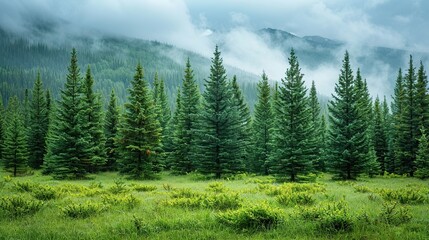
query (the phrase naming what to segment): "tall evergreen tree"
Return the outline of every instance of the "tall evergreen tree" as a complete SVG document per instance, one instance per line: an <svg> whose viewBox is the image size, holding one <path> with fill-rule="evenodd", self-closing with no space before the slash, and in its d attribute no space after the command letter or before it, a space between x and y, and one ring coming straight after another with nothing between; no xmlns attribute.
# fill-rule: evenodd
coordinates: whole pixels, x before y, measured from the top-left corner
<svg viewBox="0 0 429 240"><path fill-rule="evenodd" d="M355 91L355 82L350 64L349 55L346 50L338 83L335 86L335 94L332 95L333 99L329 103L328 107L330 113L329 117L330 129L329 133L330 151L329 169L338 177L344 179L355 179L357 176L365 171L367 164L367 160L368 148L366 136L366 129L362 129L363 121L359 111L357 102L358 98Z"/></svg>
<svg viewBox="0 0 429 240"><path fill-rule="evenodd" d="M198 161L198 170L204 174L214 174L216 178L220 178L224 174L235 173L243 169L243 165L238 154L239 148L238 140L239 125L237 119L238 111L232 103L233 95L232 89L230 89L226 78L226 73L220 53L217 46L216 46L210 69L210 75L205 84L206 89L203 95L203 107L204 111L201 112L199 126L199 133L198 152L197 157Z"/></svg>
<svg viewBox="0 0 429 240"><path fill-rule="evenodd" d="M377 97L374 104L374 140L373 138L374 145L374 149L381 173L387 172L388 164L388 142L386 130L385 125L388 123L384 117L383 110L379 98Z"/></svg>
<svg viewBox="0 0 429 240"><path fill-rule="evenodd" d="M119 131L119 139L118 143L121 154L121 159L119 162L119 169L121 173L136 179L145 178L152 178L155 173L162 170L157 156L160 149L161 133L161 127L157 117L157 110L150 90L148 84L144 78L143 69L138 63L133 81L131 82L132 86L129 90L129 95L128 102L124 105L125 111Z"/></svg>
<svg viewBox="0 0 429 240"><path fill-rule="evenodd" d="M177 113L177 127L175 133L174 147L175 145L173 169L176 172L181 174L190 172L196 170L196 162L194 158L194 154L197 150L196 142L198 138L197 132L198 126L198 115L200 114L201 106L201 98L198 86L195 80L194 75L189 58L188 58L184 74L182 90L180 97L178 96L176 111Z"/></svg>
<svg viewBox="0 0 429 240"><path fill-rule="evenodd" d="M238 112L237 118L239 127L238 126L238 133L237 131L238 137L239 150L238 154L244 164L248 166L250 165L249 159L250 157L250 147L251 125L251 120L250 111L238 84L235 74L232 79L231 86L233 93L233 97L232 101L234 105Z"/></svg>
<svg viewBox="0 0 429 240"><path fill-rule="evenodd" d="M43 90L42 82L39 71L33 88L32 95L32 99L30 105L30 121L28 135L28 149L30 154L28 164L30 167L38 169L42 166L45 153L46 155L46 138L48 129L49 115L44 91Z"/></svg>
<svg viewBox="0 0 429 240"><path fill-rule="evenodd" d="M321 125L322 117L320 112L321 110L317 95L317 91L313 80L312 83L310 90L310 95L309 100L311 116L311 124L313 129L312 132L315 143L315 150L314 154L316 157L313 163L315 170L319 171L319 172L323 171L324 165L321 153L323 146L324 143L321 138L323 136L322 133L323 130Z"/></svg>
<svg viewBox="0 0 429 240"><path fill-rule="evenodd" d="M27 146L26 131L24 127L24 121L23 116L19 108L18 98L15 96L9 100L7 111L6 125L4 140L4 146L2 155L3 159L3 163L6 171L11 172L15 177L19 174L25 173L27 166L28 155Z"/></svg>
<svg viewBox="0 0 429 240"><path fill-rule="evenodd" d="M90 159L88 159L89 144L87 141L86 133L83 132L84 124L82 117L82 81L78 64L77 53L74 48L71 53L71 58L66 81L64 88L61 92L61 100L59 101L55 111L55 117L52 121L48 136L48 150L46 158L47 168L46 172L52 172L55 178L63 179L66 178L78 179L86 177L87 172L87 168L90 164Z"/></svg>
<svg viewBox="0 0 429 240"><path fill-rule="evenodd" d="M24 99L22 103L22 111L24 123L24 126L26 130L27 131L29 127L30 123L30 94L28 89L26 87L24 95Z"/></svg>
<svg viewBox="0 0 429 240"><path fill-rule="evenodd" d="M399 69L398 74L395 85L393 100L392 108L393 128L393 143L394 161L394 165L389 167L397 173L400 173L400 164L405 161L406 156L404 146L406 145L407 137L407 131L406 126L404 122L406 113L406 108L404 83L402 71L403 70Z"/></svg>
<svg viewBox="0 0 429 240"><path fill-rule="evenodd" d="M429 178L429 143L424 128L422 128L421 131L421 136L419 139L419 146L416 158L416 169L415 176L419 178L424 179Z"/></svg>
<svg viewBox="0 0 429 240"><path fill-rule="evenodd" d="M2 155L4 145L5 129L6 128L5 123L5 111L3 103L3 100L1 94L0 95L0 162L1 162L3 158Z"/></svg>
<svg viewBox="0 0 429 240"><path fill-rule="evenodd" d="M171 146L167 146L166 143L170 141L169 137L173 134L167 130L169 130L168 125L171 117L171 113L167 94L165 88L164 80L159 78L158 73L155 73L153 93L154 102L157 110L158 120L160 124L162 129L161 134L161 141L162 151L160 157L164 160L171 150Z"/></svg>
<svg viewBox="0 0 429 240"><path fill-rule="evenodd" d="M103 128L102 103L101 104L100 96L95 94L93 90L94 81L91 72L90 67L88 66L82 88L82 115L83 126L82 130L86 136L87 140L88 147L87 157L90 161L90 165L86 167L88 172L96 172L100 170L106 161L106 155L104 146L105 142L105 138Z"/></svg>
<svg viewBox="0 0 429 240"><path fill-rule="evenodd" d="M405 137L403 148L403 158L401 158L400 166L399 170L400 174L408 174L412 177L415 170L415 162L418 146L419 126L419 118L417 110L418 108L417 104L416 79L415 67L413 65L413 61L412 56L410 56L409 65L407 72L404 77L404 104L403 127L402 131Z"/></svg>
<svg viewBox="0 0 429 240"><path fill-rule="evenodd" d="M386 135L387 141L387 147L388 151L385 160L386 168L385 170L389 173L394 173L395 171L395 160L394 149L393 132L394 134L393 127L393 122L392 115L390 112L386 96L384 96L383 105L382 103L383 120L384 124L383 128Z"/></svg>
<svg viewBox="0 0 429 240"><path fill-rule="evenodd" d="M117 99L114 90L112 89L108 106L105 118L104 131L106 142L105 140L106 159L105 170L117 170L117 162L119 159L118 147L116 141L118 136L119 118L119 109L117 106Z"/></svg>
<svg viewBox="0 0 429 240"><path fill-rule="evenodd" d="M276 175L283 177L289 177L292 182L298 180L298 175L307 174L313 169L312 165L315 158L315 147L314 138L312 133L311 114L308 97L306 96L307 90L304 85L303 76L300 69L298 60L293 49L290 54L289 61L290 68L286 72L286 77L282 80L282 84L279 89L279 99L275 105L276 111L280 114L278 117L274 134L274 148L272 154L272 172Z"/></svg>
<svg viewBox="0 0 429 240"><path fill-rule="evenodd" d="M252 171L256 173L261 174L268 175L269 171L269 159L271 151L271 141L273 129L273 117L271 103L270 86L268 82L268 77L263 71L262 78L257 86L258 90L258 100L255 106L254 118L253 127L253 151L254 151Z"/></svg>
<svg viewBox="0 0 429 240"><path fill-rule="evenodd" d="M420 60L420 66L417 73L416 92L416 114L418 119L418 123L417 124L419 128L429 129L429 103L428 86L428 82L425 70L423 64ZM417 135L415 137L419 139L421 135L419 130Z"/></svg>

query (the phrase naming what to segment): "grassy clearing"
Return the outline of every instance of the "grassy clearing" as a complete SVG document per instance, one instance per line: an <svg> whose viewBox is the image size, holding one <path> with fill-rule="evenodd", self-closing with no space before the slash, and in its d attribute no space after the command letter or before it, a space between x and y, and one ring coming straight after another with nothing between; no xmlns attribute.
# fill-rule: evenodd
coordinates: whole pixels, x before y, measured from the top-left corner
<svg viewBox="0 0 429 240"><path fill-rule="evenodd" d="M32 176L10 178L4 173L0 173L0 239L210 239L424 239L429 239L429 182L410 178L367 178L356 181L332 181L328 175L319 177L315 183L275 183L271 177L256 177L243 175L227 180L202 180L197 176L172 176L164 173L160 180L144 181L131 181L125 180L115 173L104 173L93 176L92 180L66 181L58 181L37 172Z"/></svg>

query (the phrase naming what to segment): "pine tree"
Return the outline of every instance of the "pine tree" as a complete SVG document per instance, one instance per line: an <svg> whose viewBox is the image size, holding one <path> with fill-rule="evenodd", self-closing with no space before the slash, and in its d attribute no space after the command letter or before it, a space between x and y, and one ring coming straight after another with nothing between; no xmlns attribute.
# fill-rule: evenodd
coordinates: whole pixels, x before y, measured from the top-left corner
<svg viewBox="0 0 429 240"><path fill-rule="evenodd" d="M413 64L412 56L410 56L409 65L407 72L404 77L404 105L403 128L402 130L405 137L403 148L403 158L401 158L400 166L399 170L400 174L407 174L413 176L415 169L415 161L418 147L419 125L419 118L417 110L416 83L416 77L415 68Z"/></svg>
<svg viewBox="0 0 429 240"><path fill-rule="evenodd" d="M30 94L28 89L26 87L24 95L24 100L22 103L22 108L24 124L24 128L25 128L27 132L30 124Z"/></svg>
<svg viewBox="0 0 429 240"><path fill-rule="evenodd" d="M43 90L42 81L40 76L40 72L38 72L37 76L32 93L32 100L30 104L30 115L28 137L28 149L30 154L29 159L28 165L33 168L37 169L41 167L43 163L44 157L46 153L46 138L48 129L49 115L46 102L45 95Z"/></svg>
<svg viewBox="0 0 429 240"><path fill-rule="evenodd" d="M292 182L298 180L298 175L310 173L313 169L312 165L315 158L315 145L312 125L311 122L311 112L309 106L309 101L307 95L307 90L302 79L303 75L299 66L298 60L293 49L290 54L289 61L290 67L286 72L286 77L282 80L282 84L279 88L279 99L275 106L276 110L279 114L276 124L277 126L274 132L274 148L272 154L272 172L276 175L282 177L289 177Z"/></svg>
<svg viewBox="0 0 429 240"><path fill-rule="evenodd" d="M104 165L106 161L106 154L104 146L105 142L105 138L103 128L102 103L99 95L95 94L93 90L94 81L91 72L90 68L88 65L82 88L82 112L83 126L82 130L86 136L88 145L87 157L90 161L90 165L86 167L88 172L96 172L100 170Z"/></svg>
<svg viewBox="0 0 429 240"><path fill-rule="evenodd" d="M46 172L52 172L55 178L62 179L68 178L75 179L80 179L85 177L87 173L86 169L90 164L90 159L88 159L88 144L86 134L82 131L84 128L84 123L82 117L82 81L79 70L76 50L74 48L71 53L71 60L68 69L67 80L64 88L61 92L61 98L55 110L55 117L50 125L48 136L48 151L46 156L47 166Z"/></svg>
<svg viewBox="0 0 429 240"><path fill-rule="evenodd" d="M250 165L249 161L250 155L250 144L251 124L251 120L250 111L248 106L245 100L238 84L235 74L232 79L231 86L233 93L233 104L238 112L238 126L239 124L237 135L238 133L238 139L239 150L238 154L244 164L248 166Z"/></svg>
<svg viewBox="0 0 429 240"><path fill-rule="evenodd" d="M328 129L325 116L323 114L321 117L320 132L320 136L319 140L320 142L319 161L316 170L321 171L319 172L324 172L327 170L326 167L326 163L329 159L329 150L328 152L329 146L328 133Z"/></svg>
<svg viewBox="0 0 429 240"><path fill-rule="evenodd" d="M329 150L330 160L328 164L331 171L338 177L342 179L356 179L357 176L365 171L367 164L368 147L366 135L366 129L362 129L364 122L360 114L357 103L358 97L355 91L355 83L352 70L350 64L349 55L346 50L338 83L335 86L335 94L332 95L333 99L329 103L328 108L330 113L329 118L330 127L329 136L330 143Z"/></svg>
<svg viewBox="0 0 429 240"><path fill-rule="evenodd" d="M420 60L420 66L417 73L416 92L416 114L418 119L418 123L417 124L419 128L422 128L429 129L429 103L428 86L428 82L425 70L424 69L423 64ZM421 137L420 132L419 130L417 136L416 134L416 138L420 138Z"/></svg>
<svg viewBox="0 0 429 240"><path fill-rule="evenodd" d="M254 118L253 127L253 139L254 147L253 145L254 153L252 171L256 173L261 174L268 175L269 171L269 159L271 151L271 141L273 129L273 117L271 103L270 86L268 82L268 77L263 71L262 78L257 86L258 90L258 100L255 106Z"/></svg>
<svg viewBox="0 0 429 240"><path fill-rule="evenodd" d="M105 140L106 159L105 170L109 171L117 169L117 163L119 159L118 148L116 141L118 133L119 121L119 110L117 106L117 99L114 90L112 89L111 93L108 107L107 112L105 118L104 131L106 142Z"/></svg>
<svg viewBox="0 0 429 240"><path fill-rule="evenodd" d="M0 162L1 162L3 158L2 155L4 145L5 129L6 128L5 123L5 112L4 108L3 101L1 94L0 95Z"/></svg>
<svg viewBox="0 0 429 240"><path fill-rule="evenodd" d="M393 122L392 115L390 112L386 97L387 96L384 96L383 105L382 104L383 113L384 131L386 135L387 141L387 147L388 151L385 160L386 167L385 171L389 173L394 173L395 171L395 159L394 150L393 129Z"/></svg>
<svg viewBox="0 0 429 240"><path fill-rule="evenodd" d="M159 79L158 73L155 73L153 94L154 102L156 106L157 110L158 120L160 124L162 129L161 134L161 144L162 148L160 157L164 160L166 159L166 155L168 155L171 150L171 146L167 146L166 143L170 141L171 134L168 130L168 124L170 120L171 116L170 106L169 105L169 101L166 93L165 88L164 80Z"/></svg>
<svg viewBox="0 0 429 240"><path fill-rule="evenodd" d="M322 134L321 124L322 118L320 111L321 111L320 105L317 96L317 92L314 81L312 81L312 84L310 90L310 95L309 100L311 116L312 133L315 143L315 150L314 154L316 157L315 161L313 162L314 168L315 170L320 172L323 171L323 165L324 165L321 153L323 146L324 142L321 140Z"/></svg>
<svg viewBox="0 0 429 240"><path fill-rule="evenodd" d="M198 86L194 78L193 72L189 58L188 58L184 74L182 91L181 92L180 99L178 94L176 111L177 113L177 125L175 133L174 144L175 148L174 153L174 157L173 170L180 174L188 173L194 171L196 168L196 163L194 157L198 147L196 145L198 137L197 133L198 125L198 118L201 109L200 104L201 98Z"/></svg>
<svg viewBox="0 0 429 240"><path fill-rule="evenodd" d="M424 179L429 178L429 143L427 137L425 133L425 129L423 127L421 130L421 136L419 139L419 146L416 158L416 169L415 176L419 178Z"/></svg>
<svg viewBox="0 0 429 240"><path fill-rule="evenodd" d="M406 113L406 108L404 83L402 71L403 70L399 69L398 74L395 85L393 100L392 108L393 126L393 143L394 161L394 165L389 167L396 173L400 173L400 163L404 162L406 157L404 146L406 145L407 137L407 132L406 127L404 122Z"/></svg>
<svg viewBox="0 0 429 240"><path fill-rule="evenodd" d="M7 117L5 126L6 126L4 138L4 146L2 155L3 159L4 166L6 171L11 172L15 177L26 172L28 156L27 145L26 132L24 127L24 123L23 114L20 112L18 98L15 96L9 99L7 111Z"/></svg>
<svg viewBox="0 0 429 240"><path fill-rule="evenodd" d="M388 164L388 142L386 130L385 125L388 124L384 117L383 110L379 98L377 97L374 104L374 142L374 149L381 173L387 172Z"/></svg>
<svg viewBox="0 0 429 240"><path fill-rule="evenodd" d="M119 163L119 167L120 173L127 175L132 178L136 179L147 178L152 178L156 172L161 171L161 166L157 157L160 148L161 134L161 127L157 117L157 110L150 90L148 84L144 78L143 69L139 63L136 68L136 72L132 82L132 86L129 90L128 102L124 105L125 111L119 131L120 131L118 145L120 150L121 156Z"/></svg>
<svg viewBox="0 0 429 240"><path fill-rule="evenodd" d="M243 165L238 154L239 149L238 140L239 125L237 119L238 111L232 103L233 93L228 84L226 77L226 72L222 62L221 54L216 46L210 69L210 75L205 84L206 89L203 95L203 110L201 113L198 131L199 135L198 146L199 147L197 157L198 161L197 165L200 172L204 174L214 174L216 178L220 178L223 174L229 174L238 172L243 169Z"/></svg>

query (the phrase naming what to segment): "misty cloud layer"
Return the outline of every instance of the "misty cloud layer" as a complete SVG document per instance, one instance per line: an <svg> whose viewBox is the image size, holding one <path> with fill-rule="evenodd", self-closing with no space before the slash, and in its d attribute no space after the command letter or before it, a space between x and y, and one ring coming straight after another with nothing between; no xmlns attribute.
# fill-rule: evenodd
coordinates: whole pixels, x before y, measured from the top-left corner
<svg viewBox="0 0 429 240"><path fill-rule="evenodd" d="M416 51L429 49L429 33L418 29L428 23L421 9L429 9L428 1L419 0L401 1L377 0L363 1L357 0L345 1L335 0L331 1L313 0L292 1L274 0L267 1L245 0L221 0L211 1L189 0L84 0L67 1L47 0L15 0L0 2L0 26L8 30L29 36L40 37L67 38L80 35L92 36L113 35L160 41L210 57L215 45L220 45L225 63L258 75L264 70L271 79L279 80L283 77L287 67L287 55L280 49L268 45L262 37L256 34L255 30L266 27L276 28L291 32L299 36L310 35L318 35L346 42L344 48L335 53L338 60L329 64L324 64L314 68L302 65L307 85L314 79L320 92L329 96L337 80L344 51L348 49L355 64L359 58L371 54L367 46L382 46ZM386 89L389 73L393 71L386 63L375 62L372 69L366 70L370 90L373 95L391 95L391 89Z"/></svg>

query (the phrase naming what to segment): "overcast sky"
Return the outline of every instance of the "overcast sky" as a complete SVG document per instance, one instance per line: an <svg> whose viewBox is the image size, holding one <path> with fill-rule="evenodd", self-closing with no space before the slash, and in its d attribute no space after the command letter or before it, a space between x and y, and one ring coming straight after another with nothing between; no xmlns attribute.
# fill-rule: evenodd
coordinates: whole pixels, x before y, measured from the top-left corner
<svg viewBox="0 0 429 240"><path fill-rule="evenodd" d="M2 0L0 4L0 24L5 27L19 31L26 29L36 19L69 27L58 30L79 32L90 31L98 31L135 37L156 39L178 45L182 47L202 47L194 44L187 45L185 41L188 37L198 38L205 33L209 33L207 29L227 32L233 28L242 27L252 30L268 27L289 31L299 36L314 35L360 44L364 44L401 48L406 48L412 50L429 50L429 20L427 16L429 8L429 1L425 0L313 0L194 0L36 0L16 0L12 1Z"/></svg>
<svg viewBox="0 0 429 240"><path fill-rule="evenodd" d="M224 49L221 50L226 63L259 75L264 69L270 78L278 80L283 77L287 64L284 53L267 45L254 31L263 28L274 28L288 31L299 36L317 35L345 42L353 57L367 54L366 46L381 46L405 49L411 52L420 51L429 51L429 0L262 0L78 0L0 0L0 26L19 33L41 35L34 29L37 22L39 27L53 29L56 34L50 34L53 39L59 36L67 38L71 35L81 35L96 36L102 34L111 34L158 41L171 44L210 57L215 45L219 40L213 32L221 32ZM308 82L316 79L316 86L326 94L333 91L334 82L338 79L339 62L343 51L339 56L339 61L328 66L322 66L318 69L308 69L302 66ZM393 71L381 63L367 79L374 89L383 89L388 71Z"/></svg>

